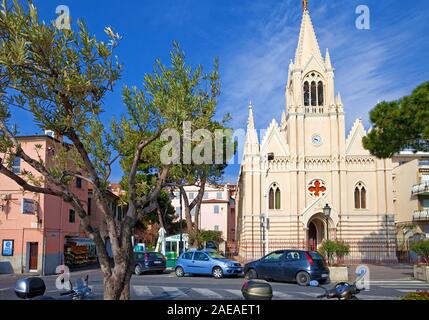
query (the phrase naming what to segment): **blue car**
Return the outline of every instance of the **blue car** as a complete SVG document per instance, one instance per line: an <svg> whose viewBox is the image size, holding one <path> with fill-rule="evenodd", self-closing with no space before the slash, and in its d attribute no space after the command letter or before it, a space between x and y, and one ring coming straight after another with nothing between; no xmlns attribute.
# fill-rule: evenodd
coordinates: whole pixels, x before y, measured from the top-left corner
<svg viewBox="0 0 429 320"><path fill-rule="evenodd" d="M217 279L223 278L225 276L236 276L242 274L243 269L240 263L227 259L217 252L201 251L189 251L181 254L177 261L175 271L177 277L182 277L186 274L191 274L211 275Z"/></svg>
<svg viewBox="0 0 429 320"><path fill-rule="evenodd" d="M257 278L269 280L288 281L295 281L302 286L308 286L311 280L317 280L321 283L324 283L328 281L330 272L324 260L317 252L301 250L278 250L267 255L258 260L246 264L244 268L245 277L248 279L253 279Z"/></svg>

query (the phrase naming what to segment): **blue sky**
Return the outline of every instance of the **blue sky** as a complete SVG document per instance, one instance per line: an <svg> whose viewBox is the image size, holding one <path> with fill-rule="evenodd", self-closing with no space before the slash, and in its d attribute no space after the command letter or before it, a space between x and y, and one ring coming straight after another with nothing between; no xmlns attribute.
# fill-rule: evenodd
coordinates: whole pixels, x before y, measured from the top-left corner
<svg viewBox="0 0 429 320"><path fill-rule="evenodd" d="M106 98L104 118L107 120L122 113L121 88L124 84L140 86L145 73L151 72L155 58L168 62L172 41L177 40L187 55L187 60L192 64L202 64L210 71L215 56L219 58L222 84L222 92L218 112L220 117L228 111L232 114L231 125L235 128L246 128L248 101L253 100L256 126L259 130L267 127L273 117L279 121L285 106L284 90L289 62L294 56L301 19L301 0L155 0L75 0L71 1L35 0L40 16L47 21L56 19L55 10L58 5L64 4L70 8L73 24L78 19L85 20L90 31L105 40L104 26L110 26L124 37L116 53L125 67L122 79L118 83L115 91ZM336 74L336 91L341 91L346 113L346 132L350 129L355 119L360 116L368 129L368 112L380 100L392 100L407 94L416 86L429 78L429 29L427 1L377 0L366 1L358 0L310 0L310 11L322 53L329 47ZM371 16L371 30L359 30L355 28L356 7L362 4L369 5ZM27 125L31 119L29 115L19 114L15 119L20 125L21 133L29 134L40 133L37 128ZM227 169L225 180L235 183L239 167L235 164ZM116 165L111 181L119 181L121 174L120 167Z"/></svg>

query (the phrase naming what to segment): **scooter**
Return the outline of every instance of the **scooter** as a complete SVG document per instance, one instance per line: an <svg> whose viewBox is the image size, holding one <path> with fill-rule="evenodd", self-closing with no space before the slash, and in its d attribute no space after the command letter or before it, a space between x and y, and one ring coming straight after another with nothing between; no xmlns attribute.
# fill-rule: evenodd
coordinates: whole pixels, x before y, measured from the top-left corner
<svg viewBox="0 0 429 320"><path fill-rule="evenodd" d="M70 283L70 290L60 293L60 297L58 299L49 296L45 296L46 286L44 282L41 278L37 277L29 277L20 279L16 282L15 287L15 293L19 298L29 300L29 299L36 300L91 300L94 294L88 283L88 275L83 279L78 279L76 282L76 286L74 289L71 280Z"/></svg>
<svg viewBox="0 0 429 320"><path fill-rule="evenodd" d="M317 296L317 298L321 299L325 298L327 299L350 300L359 300L357 296L361 291L366 289L358 289L355 282L351 284L347 282L341 282L336 284L333 289L328 289L320 285L318 281L314 280L310 282L310 286L315 287L319 287L325 290L324 294Z"/></svg>

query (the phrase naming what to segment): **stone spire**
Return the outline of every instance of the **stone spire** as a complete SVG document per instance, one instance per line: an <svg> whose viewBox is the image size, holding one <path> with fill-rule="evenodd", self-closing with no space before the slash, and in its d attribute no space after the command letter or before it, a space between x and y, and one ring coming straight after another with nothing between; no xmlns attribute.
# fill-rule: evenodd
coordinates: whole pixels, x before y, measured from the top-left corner
<svg viewBox="0 0 429 320"><path fill-rule="evenodd" d="M325 62L326 67L328 70L328 71L333 69L332 65L331 60L329 49L326 49L326 53Z"/></svg>
<svg viewBox="0 0 429 320"><path fill-rule="evenodd" d="M247 126L246 140L244 152L245 155L254 154L260 153L259 152L259 143L256 128L255 130L254 119L252 102L250 102L248 107L249 111Z"/></svg>
<svg viewBox="0 0 429 320"><path fill-rule="evenodd" d="M308 4L305 0L304 4L304 8L300 32L298 46L296 51L295 60L295 66L303 68L313 54L321 62L325 61L322 57L321 53L317 39L311 19L308 9Z"/></svg>

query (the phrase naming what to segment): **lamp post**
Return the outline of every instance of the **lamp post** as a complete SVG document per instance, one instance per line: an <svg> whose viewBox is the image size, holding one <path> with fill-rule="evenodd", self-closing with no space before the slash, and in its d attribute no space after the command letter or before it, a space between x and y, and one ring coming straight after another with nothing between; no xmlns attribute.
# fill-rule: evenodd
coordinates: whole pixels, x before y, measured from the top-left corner
<svg viewBox="0 0 429 320"><path fill-rule="evenodd" d="M323 209L323 213L326 219L326 227L327 232L326 234L328 242L329 240L329 218L331 213L331 209L333 209L327 204L326 204Z"/></svg>

